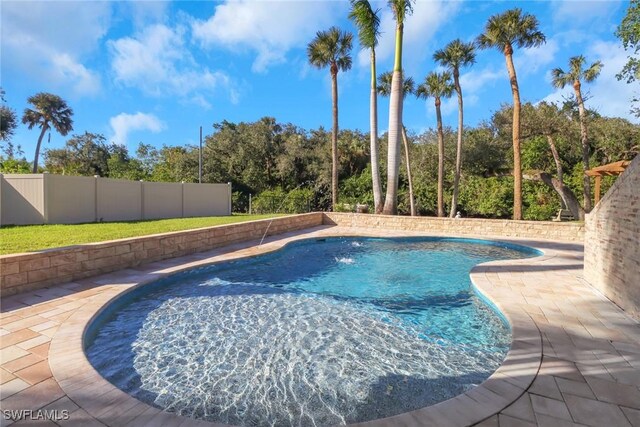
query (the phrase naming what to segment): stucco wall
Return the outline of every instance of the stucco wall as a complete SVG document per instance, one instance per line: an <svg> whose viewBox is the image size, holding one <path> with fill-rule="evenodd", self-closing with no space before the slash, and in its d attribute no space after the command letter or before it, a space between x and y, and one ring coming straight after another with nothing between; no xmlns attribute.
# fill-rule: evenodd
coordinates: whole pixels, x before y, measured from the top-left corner
<svg viewBox="0 0 640 427"><path fill-rule="evenodd" d="M379 228L394 230L408 230L437 235L464 236L468 235L494 237L515 237L582 242L584 231L583 224L576 222L553 222L500 220L467 218L453 219L449 218L394 216L345 213L325 213L325 224L331 224L350 227Z"/></svg>
<svg viewBox="0 0 640 427"><path fill-rule="evenodd" d="M640 320L640 156L636 156L624 173L619 176L614 184L593 210L586 217L584 277L589 283L622 308Z"/></svg>

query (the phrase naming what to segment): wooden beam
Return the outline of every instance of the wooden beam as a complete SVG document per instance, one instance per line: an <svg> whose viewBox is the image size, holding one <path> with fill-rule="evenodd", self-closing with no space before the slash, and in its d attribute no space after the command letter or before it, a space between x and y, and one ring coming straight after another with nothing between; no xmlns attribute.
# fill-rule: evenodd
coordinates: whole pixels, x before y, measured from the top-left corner
<svg viewBox="0 0 640 427"><path fill-rule="evenodd" d="M595 177L595 205L597 205L600 199L601 187L601 181L602 177L599 175Z"/></svg>

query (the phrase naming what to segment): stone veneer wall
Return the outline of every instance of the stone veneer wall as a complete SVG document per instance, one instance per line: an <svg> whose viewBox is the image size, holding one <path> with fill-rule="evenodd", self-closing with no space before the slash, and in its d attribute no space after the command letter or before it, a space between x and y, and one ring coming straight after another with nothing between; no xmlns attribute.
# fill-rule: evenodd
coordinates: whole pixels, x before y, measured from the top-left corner
<svg viewBox="0 0 640 427"><path fill-rule="evenodd" d="M325 213L324 224L363 228L378 228L394 230L403 230L423 232L438 235L462 236L469 235L493 237L512 237L570 241L583 243L584 224L576 222L560 222L522 221L487 219L467 218L452 219L448 218L395 216L343 213Z"/></svg>
<svg viewBox="0 0 640 427"><path fill-rule="evenodd" d="M586 216L584 277L593 286L599 290L608 298L636 318L640 319L640 154L632 162L594 209Z"/></svg>
<svg viewBox="0 0 640 427"><path fill-rule="evenodd" d="M564 223L500 220L389 216L365 214L333 213L322 213L318 212L266 220L253 221L249 222L104 242L80 245L28 253L0 256L0 292L5 296L89 277L164 259L172 258L244 241L260 239L269 225L269 235L324 225L418 231L426 234L460 236L468 235L500 237L518 237L582 242L584 227L578 223Z"/></svg>
<svg viewBox="0 0 640 427"><path fill-rule="evenodd" d="M104 242L79 245L28 253L0 256L0 293L5 296L80 279L164 259L177 257L239 242L262 238L268 226L268 235L272 235L321 225L323 221L323 213L310 213L301 215L283 217L270 220L260 220L192 230L175 232Z"/></svg>

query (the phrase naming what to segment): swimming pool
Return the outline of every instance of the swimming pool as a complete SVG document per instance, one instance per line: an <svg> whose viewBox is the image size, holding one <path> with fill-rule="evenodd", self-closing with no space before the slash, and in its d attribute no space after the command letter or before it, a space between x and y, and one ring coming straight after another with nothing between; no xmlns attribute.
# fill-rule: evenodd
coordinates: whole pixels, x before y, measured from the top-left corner
<svg viewBox="0 0 640 427"><path fill-rule="evenodd" d="M446 400L485 380L502 362L510 344L510 331L498 314L470 290L469 271L473 265L490 260L521 258L540 254L534 250L494 242L460 239L424 238L383 239L361 238L333 238L297 242L271 254L208 266L180 273L144 286L117 299L90 324L85 335L86 353L91 363L107 380L140 400L169 411L199 419L242 425L329 425L369 420L398 414Z"/></svg>

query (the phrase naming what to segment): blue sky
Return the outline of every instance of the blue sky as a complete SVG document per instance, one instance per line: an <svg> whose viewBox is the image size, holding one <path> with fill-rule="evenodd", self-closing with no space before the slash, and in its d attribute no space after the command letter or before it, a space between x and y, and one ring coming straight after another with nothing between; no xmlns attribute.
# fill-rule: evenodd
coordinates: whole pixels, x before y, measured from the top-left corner
<svg viewBox="0 0 640 427"><path fill-rule="evenodd" d="M123 2L75 1L1 1L0 6L1 85L6 92L7 104L22 115L27 97L41 91L59 94L74 108L74 133L95 132L134 151L139 142L161 145L197 144L199 126L203 126L205 135L212 132L212 123L223 121L254 121L266 115L308 129L331 126L331 99L329 70L309 67L305 47L318 31L334 25L356 33L348 18L348 1L152 1ZM614 79L628 57L613 34L628 6L628 1L418 1L405 26L404 63L406 73L419 82L436 67L432 59L433 52L455 38L471 41L482 31L489 16L517 6L537 16L548 41L544 47L517 51L514 56L523 101L561 101L571 88L559 92L550 85L550 69L559 66L566 69L568 57L583 53L589 61L601 60L605 66L599 80L583 89L591 93L587 104L604 115L629 118L629 100L636 88ZM461 83L466 102L465 122L474 125L487 118L503 103L512 101L503 54L497 51L478 51L476 64L462 71ZM352 70L339 74L340 127L369 131L369 53L354 45ZM435 126L434 102L407 98L404 109L404 124L416 133ZM386 2L377 2L382 14L382 38L377 52L379 73L392 68L394 23ZM39 131L20 125L13 140L31 161ZM454 99L443 102L444 125L456 126L457 104ZM388 100L379 99L380 131L388 128ZM43 149L61 147L67 138L53 132Z"/></svg>

